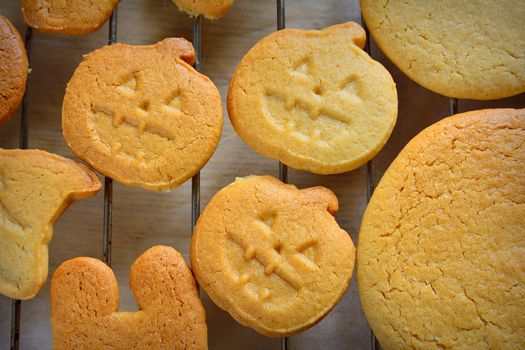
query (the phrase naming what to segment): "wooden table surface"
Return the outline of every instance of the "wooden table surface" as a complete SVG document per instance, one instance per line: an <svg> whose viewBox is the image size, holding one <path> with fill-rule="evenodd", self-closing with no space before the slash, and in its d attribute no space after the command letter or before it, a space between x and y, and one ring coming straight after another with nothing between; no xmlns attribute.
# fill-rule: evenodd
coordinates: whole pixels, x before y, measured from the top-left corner
<svg viewBox="0 0 525 350"><path fill-rule="evenodd" d="M238 177L253 174L278 175L278 163L259 155L240 140L230 126L225 107L225 98L229 80L239 60L258 40L276 29L276 6L273 0L237 0L227 15L216 21L202 20L202 70L219 88L223 101L225 124L221 141L216 152L201 174L201 203L203 207L214 193ZM168 193L152 192L115 183L113 209L113 267L119 283L121 299L121 311L132 311L138 309L128 286L130 264L146 249L157 244L171 245L188 258L191 229L191 180ZM108 28L107 24L96 33L82 37L71 37L34 32L31 59L28 118L29 122L29 147L41 149L71 157L71 153L64 142L61 131L61 107L65 86L83 55L107 43ZM374 161L375 182L404 145L423 128L450 114L449 99L426 90L409 80L384 57L376 47L372 45L372 56L383 63L391 73L397 85L399 97L399 118L390 140ZM96 196L74 204L57 222L49 251L50 276L60 263L73 257L86 256L102 258L103 191ZM118 41L133 44L150 44L165 38L182 36L192 40L192 20L179 12L170 0L121 0L118 17ZM360 305L355 277L349 289L337 307L317 325L291 339L292 349L370 349L370 331ZM340 209L336 220L350 233L355 244L362 214L366 206L366 165L351 172L339 175L323 176L289 169L289 181L299 187L322 185L334 190L340 201ZM345 21L361 22L357 0L287 0L286 5L286 27L317 29ZM279 339L268 338L240 325L203 295L207 315L210 349L279 349ZM48 282L43 291L32 300L22 302L21 325L21 349L48 349L51 345L49 287ZM459 101L459 111L495 107L525 107L525 94L511 98L494 101ZM20 117L19 111L11 121L0 127L0 148L18 148ZM9 348L11 300L0 296L0 350ZM0 14L9 18L23 35L25 27L17 0L0 0Z"/></svg>

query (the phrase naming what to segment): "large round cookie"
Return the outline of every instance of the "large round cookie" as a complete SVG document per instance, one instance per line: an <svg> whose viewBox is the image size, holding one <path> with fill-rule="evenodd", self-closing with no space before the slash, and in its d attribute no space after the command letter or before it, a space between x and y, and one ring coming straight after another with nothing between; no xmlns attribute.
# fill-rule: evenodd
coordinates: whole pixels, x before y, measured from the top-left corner
<svg viewBox="0 0 525 350"><path fill-rule="evenodd" d="M239 64L230 84L228 96L228 112L233 125L240 137L258 152L295 168L322 174L340 173L354 169L367 162L383 147L394 126L397 115L397 95L394 83L390 75L383 66L369 57L362 49L365 43L365 32L359 25L349 22L319 30L307 30L289 29L278 31L264 38L249 51Z"/></svg>
<svg viewBox="0 0 525 350"><path fill-rule="evenodd" d="M430 126L411 141L393 162L377 187L364 216L359 236L357 273L360 296L367 319L384 349L525 349L525 110L496 109L476 111L455 115Z"/></svg>
<svg viewBox="0 0 525 350"><path fill-rule="evenodd" d="M217 19L225 15L233 3L233 0L172 0L177 6L180 10L185 12L193 16L203 15L207 18L213 20Z"/></svg>
<svg viewBox="0 0 525 350"><path fill-rule="evenodd" d="M271 176L252 176L237 180L217 193L208 204L197 222L191 244L191 260L194 273L200 285L217 305L230 313L238 322L269 336L284 336L298 332L318 322L336 305L347 288L354 266L354 246L348 234L339 227L333 216L338 209L338 201L334 194L326 188L318 187L299 190L294 185L286 185Z"/></svg>
<svg viewBox="0 0 525 350"><path fill-rule="evenodd" d="M43 32L71 35L85 35L93 32L100 28L108 19L120 0L66 0L21 0L22 12L24 19L29 26Z"/></svg>
<svg viewBox="0 0 525 350"><path fill-rule="evenodd" d="M7 18L0 16L0 124L8 120L12 115L21 102L25 90L28 71L28 63L24 44L17 30Z"/></svg>
<svg viewBox="0 0 525 350"><path fill-rule="evenodd" d="M503 98L525 92L525 0L482 0L478 1L450 0L405 1L397 0L360 0L362 12L367 25L375 41L388 58L412 79L424 87L440 94L451 97L482 100Z"/></svg>
<svg viewBox="0 0 525 350"><path fill-rule="evenodd" d="M219 92L210 79L194 70L190 65L194 60L194 50L190 43L181 38L170 38L153 45L137 46L118 44L104 47L86 55L76 70L66 89L62 113L63 136L75 154L105 175L125 184L155 190L168 190L185 181L199 171L212 155L218 143L222 127L222 110Z"/></svg>

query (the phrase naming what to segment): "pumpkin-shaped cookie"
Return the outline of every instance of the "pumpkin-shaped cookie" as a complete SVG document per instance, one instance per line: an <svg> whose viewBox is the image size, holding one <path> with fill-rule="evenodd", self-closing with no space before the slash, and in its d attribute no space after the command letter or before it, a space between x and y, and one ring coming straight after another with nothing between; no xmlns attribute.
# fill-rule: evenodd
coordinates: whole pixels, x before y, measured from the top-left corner
<svg viewBox="0 0 525 350"><path fill-rule="evenodd" d="M354 246L348 234L340 228L333 216L338 209L338 200L331 191L320 186L301 190L292 185L287 185L270 176L252 176L237 180L217 193L208 204L197 222L191 244L191 260L194 273L200 285L217 305L227 311L242 324L270 336L285 336L304 330L321 320L338 302L346 290L352 274L354 263Z"/></svg>
<svg viewBox="0 0 525 350"><path fill-rule="evenodd" d="M365 43L365 31L353 21L319 30L286 29L270 34L255 45L242 59L230 83L227 102L229 116L234 127L241 138L258 152L295 168L322 174L340 173L354 169L367 162L383 147L391 133L397 117L397 95L394 82L386 69L362 50Z"/></svg>
<svg viewBox="0 0 525 350"><path fill-rule="evenodd" d="M194 70L191 65L194 61L194 50L189 42L180 38L170 38L153 45L141 46L118 44L104 47L86 55L76 70L67 87L62 110L62 122L64 137L73 152L103 174L125 184L155 190L168 190L180 184L198 172L210 158L218 143L222 128L222 110L219 92L210 79Z"/></svg>

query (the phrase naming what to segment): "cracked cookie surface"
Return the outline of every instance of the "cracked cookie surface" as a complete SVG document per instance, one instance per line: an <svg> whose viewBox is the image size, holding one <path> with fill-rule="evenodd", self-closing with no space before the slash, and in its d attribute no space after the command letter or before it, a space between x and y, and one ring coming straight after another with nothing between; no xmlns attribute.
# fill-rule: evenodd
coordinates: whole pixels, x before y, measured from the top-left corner
<svg viewBox="0 0 525 350"><path fill-rule="evenodd" d="M0 149L0 293L11 298L22 299L30 299L38 293L46 281L48 272L48 245L52 237L53 225L65 209L74 201L93 196L101 187L101 183L94 172L83 164L39 150L8 150Z"/></svg>
<svg viewBox="0 0 525 350"><path fill-rule="evenodd" d="M120 0L21 0L22 12L25 22L31 27L39 31L58 34L73 35L84 35L89 34L97 30L107 21Z"/></svg>
<svg viewBox="0 0 525 350"><path fill-rule="evenodd" d="M210 158L218 143L222 128L222 110L219 92L209 78L195 71L190 65L194 60L194 50L190 43L181 38L168 38L153 45L137 46L118 44L104 47L86 55L76 70L66 89L62 112L62 122L64 137L73 152L103 174L111 177L124 184L154 190L168 190L180 184L198 172Z"/></svg>
<svg viewBox="0 0 525 350"><path fill-rule="evenodd" d="M53 349L190 349L194 350L207 349L207 330L204 311L193 276L183 257L174 248L163 246L154 246L144 253L132 264L130 276L130 287L136 299L140 311L134 312L118 312L119 294L117 282L112 270L100 260L86 257L81 257L66 261L57 268L51 282L51 317L53 333Z"/></svg>
<svg viewBox="0 0 525 350"><path fill-rule="evenodd" d="M25 90L28 71L28 64L26 52L21 36L13 25L7 18L0 16L0 124L8 120L16 110L22 100Z"/></svg>
<svg viewBox="0 0 525 350"><path fill-rule="evenodd" d="M495 109L468 112L449 117L427 128L408 143L391 165L381 180L365 213L359 235L357 265L358 286L364 311L371 326L384 349L525 349L525 222L525 110Z"/></svg>
<svg viewBox="0 0 525 350"><path fill-rule="evenodd" d="M240 178L217 193L208 204L197 222L191 244L191 260L194 273L200 285L217 305L227 311L240 323L269 336L283 336L296 333L311 326L321 320L339 301L347 288L354 266L354 246L348 234L339 227L333 216L338 209L338 200L331 191L321 186L300 190L292 185L287 185L270 176L251 176Z"/></svg>
<svg viewBox="0 0 525 350"><path fill-rule="evenodd" d="M354 169L367 162L383 147L391 133L397 117L397 94L394 82L386 69L379 63L370 58L362 49L365 43L365 31L353 21L319 30L286 29L271 34L260 41L246 54L238 66L230 83L227 102L230 120L240 137L258 152L295 168L322 174L340 173Z"/></svg>
<svg viewBox="0 0 525 350"><path fill-rule="evenodd" d="M451 97L482 100L503 98L525 92L525 2L521 0L485 0L479 1L443 0L412 1L404 0L360 0L363 16L375 42L394 64L414 81L426 88L443 95Z"/></svg>

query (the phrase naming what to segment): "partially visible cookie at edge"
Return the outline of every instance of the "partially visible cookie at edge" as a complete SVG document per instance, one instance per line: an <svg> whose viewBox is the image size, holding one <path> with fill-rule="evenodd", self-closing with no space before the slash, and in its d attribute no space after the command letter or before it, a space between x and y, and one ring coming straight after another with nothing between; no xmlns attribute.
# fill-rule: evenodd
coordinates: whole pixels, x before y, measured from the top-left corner
<svg viewBox="0 0 525 350"><path fill-rule="evenodd" d="M165 246L154 246L137 258L131 267L130 278L130 287L135 297L139 311L133 312L118 312L119 302L119 288L112 269L98 259L83 257L75 258L62 263L53 274L50 291L53 350L86 349L183 349L203 350L207 349L207 329L204 310L192 272L181 255L173 248Z"/></svg>
<svg viewBox="0 0 525 350"><path fill-rule="evenodd" d="M525 175L525 109L487 109L458 114L435 123L414 137L391 164L376 188L364 215L359 234L357 265L357 280L364 312L374 333L385 350L408 349L525 349Z"/></svg>
<svg viewBox="0 0 525 350"><path fill-rule="evenodd" d="M191 43L181 38L169 38L152 45L138 46L118 44L103 47L85 56L67 86L62 109L62 123L65 140L74 153L103 174L127 185L138 186L152 190L168 190L182 183L198 172L211 157L219 142L223 124L221 100L218 90L209 78L197 72L191 65L194 61L194 50Z"/></svg>
<svg viewBox="0 0 525 350"><path fill-rule="evenodd" d="M28 72L28 62L24 43L18 31L6 17L0 16L0 124L10 119L22 100L25 91Z"/></svg>
<svg viewBox="0 0 525 350"><path fill-rule="evenodd" d="M219 18L225 15L233 4L233 0L172 0L175 5L182 11L187 13L192 16L204 15L208 19L214 20Z"/></svg>
<svg viewBox="0 0 525 350"><path fill-rule="evenodd" d="M427 89L445 96L466 99L486 100L504 98L525 92L525 0L490 0L474 1L452 0L445 1L439 0L413 1L360 0L364 20L374 40L389 59L410 78Z"/></svg>
<svg viewBox="0 0 525 350"><path fill-rule="evenodd" d="M85 35L96 31L107 21L118 4L120 0L99 0L95 1L79 0L21 0L22 12L25 21L27 25L39 31L58 34L73 35Z"/></svg>
<svg viewBox="0 0 525 350"><path fill-rule="evenodd" d="M72 202L93 196L100 190L101 184L95 173L84 164L40 150L10 150L0 149L0 294L17 299L30 299L39 292L47 280L48 268L48 246L52 236L54 223Z"/></svg>
<svg viewBox="0 0 525 350"><path fill-rule="evenodd" d="M323 187L299 189L292 185L284 184L272 176L249 176L237 180L219 191L208 203L198 221L193 234L190 253L193 271L201 287L219 307L229 312L238 322L268 336L285 336L299 332L316 324L339 302L347 288L353 272L355 248L347 232L340 228L334 217L339 202L333 192Z"/></svg>
<svg viewBox="0 0 525 350"><path fill-rule="evenodd" d="M366 40L365 31L356 23L348 22L317 30L287 29L272 33L261 40L242 58L230 82L227 101L228 113L235 130L244 141L262 155L278 160L291 167L320 174L332 174L350 171L364 164L378 153L391 134L397 118L397 94L394 81L386 69L362 50Z"/></svg>

